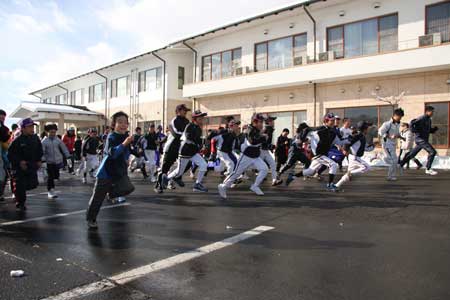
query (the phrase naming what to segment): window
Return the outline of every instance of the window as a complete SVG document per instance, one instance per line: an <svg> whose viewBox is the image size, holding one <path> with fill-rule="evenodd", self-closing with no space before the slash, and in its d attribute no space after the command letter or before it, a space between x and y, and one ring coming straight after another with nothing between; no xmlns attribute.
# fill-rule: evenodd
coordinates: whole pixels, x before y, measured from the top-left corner
<svg viewBox="0 0 450 300"><path fill-rule="evenodd" d="M294 63L295 59L306 55L307 35L306 33L297 35L259 43L255 45L255 67L256 71L260 71L290 67L299 63Z"/></svg>
<svg viewBox="0 0 450 300"><path fill-rule="evenodd" d="M294 111L292 112L287 112L269 113L269 115L278 118L274 122L274 126L275 130L273 136L273 143L275 143L277 138L282 132L284 128L288 128L290 132L290 136L294 135L299 124L306 121L306 111Z"/></svg>
<svg viewBox="0 0 450 300"><path fill-rule="evenodd" d="M55 103L58 104L67 104L66 101L67 101L66 98L66 94L62 94L55 97Z"/></svg>
<svg viewBox="0 0 450 300"><path fill-rule="evenodd" d="M105 100L106 93L105 89L106 85L105 83L101 83L89 87L89 103L96 102L100 101Z"/></svg>
<svg viewBox="0 0 450 300"><path fill-rule="evenodd" d="M124 77L118 78L111 81L111 98L118 97L123 97L128 95L129 93L129 84L130 76L126 76Z"/></svg>
<svg viewBox="0 0 450 300"><path fill-rule="evenodd" d="M220 127L225 127L227 122L226 123L226 118L229 116L218 116L214 117L206 117L204 121L203 128L203 130L206 137L206 131L210 129L215 130L219 128ZM235 119L236 120L240 120L240 115L232 115Z"/></svg>
<svg viewBox="0 0 450 300"><path fill-rule="evenodd" d="M150 127L150 124L154 124L156 128L160 125L161 125L161 120L154 120L152 121L144 121L138 122L138 127L141 127L143 131L144 134L147 133Z"/></svg>
<svg viewBox="0 0 450 300"><path fill-rule="evenodd" d="M42 99L42 103L46 103L51 104L52 99L53 98L50 97Z"/></svg>
<svg viewBox="0 0 450 300"><path fill-rule="evenodd" d="M450 1L446 1L448 2L439 3L427 6L426 9L426 34L437 33L441 33L441 38L442 42L450 42Z"/></svg>
<svg viewBox="0 0 450 300"><path fill-rule="evenodd" d="M371 133L373 130L373 135L378 136L377 130L384 122L389 120L392 116L393 110L392 106L388 106L378 106L360 107L346 108L328 109L328 112L332 112L337 115L342 118L351 118L353 126L360 121L366 121L371 123L375 126L371 128Z"/></svg>
<svg viewBox="0 0 450 300"><path fill-rule="evenodd" d="M438 131L430 135L430 142L434 145L440 148L446 148L450 147L450 143L449 130L450 126L449 119L450 114L449 107L450 106L449 102L444 102L440 103L428 103L425 105L430 105L435 108L434 113L432 119L432 126L438 126Z"/></svg>
<svg viewBox="0 0 450 300"><path fill-rule="evenodd" d="M398 15L396 14L366 20L337 26L327 29L327 47L328 51L334 51L336 58L345 58L367 55L371 55L388 51L393 51L398 49Z"/></svg>
<svg viewBox="0 0 450 300"><path fill-rule="evenodd" d="M161 88L162 84L162 69L161 67L157 67L152 69L140 72L139 73L139 81L138 88L139 92L152 91L154 91Z"/></svg>
<svg viewBox="0 0 450 300"><path fill-rule="evenodd" d="M222 78L226 78L234 75L236 70L241 67L241 57L242 53L240 48L237 49L229 50L205 56L202 59L202 80L204 81L221 79Z"/></svg>
<svg viewBox="0 0 450 300"><path fill-rule="evenodd" d="M185 80L185 68L180 66L178 68L178 89L183 89L184 84Z"/></svg>
<svg viewBox="0 0 450 300"><path fill-rule="evenodd" d="M83 105L84 101L83 100L83 93L84 89L78 89L80 90L72 91L70 93L70 100L69 104L72 105Z"/></svg>

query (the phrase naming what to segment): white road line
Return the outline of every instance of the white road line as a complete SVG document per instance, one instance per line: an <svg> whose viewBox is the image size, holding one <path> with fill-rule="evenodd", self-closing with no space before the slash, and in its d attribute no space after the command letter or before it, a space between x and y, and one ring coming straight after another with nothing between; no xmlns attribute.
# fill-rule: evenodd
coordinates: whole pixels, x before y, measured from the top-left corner
<svg viewBox="0 0 450 300"><path fill-rule="evenodd" d="M39 221L57 218L73 215L84 213L87 211L85 210L77 210L79 211L75 211L66 213L55 214L55 215L39 217L22 220L13 221L2 223L1 222L0 227L8 226L26 223L30 222ZM127 206L131 204L127 202L128 203L123 203L101 207L102 211L104 209L108 209L123 206Z"/></svg>
<svg viewBox="0 0 450 300"><path fill-rule="evenodd" d="M274 227L266 226L260 226L232 237L196 249L185 253L180 254L140 267L121 273L100 281L85 285L57 295L40 300L68 300L108 290L113 288L143 277L157 271L163 270L199 257L232 245L274 229Z"/></svg>
<svg viewBox="0 0 450 300"><path fill-rule="evenodd" d="M10 253L3 250L0 250L0 253L10 257L12 257L21 261L29 263L33 263L31 261L15 255Z"/></svg>
<svg viewBox="0 0 450 300"><path fill-rule="evenodd" d="M48 194L48 192L41 192L43 193L35 194L27 194L27 197L32 197L40 195ZM8 196L10 197L5 197L5 199L11 199L15 198L12 196ZM60 191L56 191L54 192L58 194L62 192Z"/></svg>

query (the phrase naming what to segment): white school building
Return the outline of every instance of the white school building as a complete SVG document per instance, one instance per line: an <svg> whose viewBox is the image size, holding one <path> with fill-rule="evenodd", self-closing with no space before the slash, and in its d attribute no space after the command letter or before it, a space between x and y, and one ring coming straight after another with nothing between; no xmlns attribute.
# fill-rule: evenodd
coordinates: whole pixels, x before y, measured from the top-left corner
<svg viewBox="0 0 450 300"><path fill-rule="evenodd" d="M292 132L300 122L306 121L311 125L319 125L324 114L329 111L356 121L364 119L379 124L390 118L392 106L376 97L401 99L398 105L404 109L406 122L421 115L426 104L431 104L437 109L433 121L440 129L432 141L442 155L448 155L450 144L449 116L450 108L450 1L430 0L310 0L219 27L198 35L187 37L166 46L76 77L59 82L31 93L41 98L41 102L57 108L51 113L54 118L47 120L45 114L38 109L28 114L41 115L40 122L51 121L82 128L95 124L101 128L115 111L122 110L131 115L132 127L140 126L146 128L151 122L165 125L174 115L174 107L182 102L209 114L206 128L214 128L223 125L225 116L234 115L246 123L254 112L269 113L278 117L275 125L278 131L288 127ZM58 114L58 109L67 106L81 110L79 117L87 118L83 112L89 112L89 122L75 121L72 116L65 120L65 113ZM22 117L28 113L24 102L16 111Z"/></svg>

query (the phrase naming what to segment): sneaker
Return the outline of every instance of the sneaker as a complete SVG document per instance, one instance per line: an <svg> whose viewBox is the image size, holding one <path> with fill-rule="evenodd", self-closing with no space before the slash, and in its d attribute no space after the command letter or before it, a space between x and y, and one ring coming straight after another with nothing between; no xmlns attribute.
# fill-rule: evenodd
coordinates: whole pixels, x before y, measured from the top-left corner
<svg viewBox="0 0 450 300"><path fill-rule="evenodd" d="M175 181L170 180L168 184L167 185L167 189L172 190L176 189L174 182Z"/></svg>
<svg viewBox="0 0 450 300"><path fill-rule="evenodd" d="M218 190L219 194L222 199L227 199L226 188L224 184L219 184L218 186Z"/></svg>
<svg viewBox="0 0 450 300"><path fill-rule="evenodd" d="M195 185L193 187L193 191L196 192L208 192L208 189L204 187L201 183L195 183Z"/></svg>
<svg viewBox="0 0 450 300"><path fill-rule="evenodd" d="M151 176L151 180L150 178L151 183L156 183L157 182L157 178L155 176Z"/></svg>
<svg viewBox="0 0 450 300"><path fill-rule="evenodd" d="M172 181L178 184L178 186L183 187L185 186L185 184L182 179L182 177L178 177L171 179L174 180Z"/></svg>
<svg viewBox="0 0 450 300"><path fill-rule="evenodd" d="M339 191L339 187L337 187L334 183L330 183L328 184L327 185L327 189L332 192L337 192Z"/></svg>
<svg viewBox="0 0 450 300"><path fill-rule="evenodd" d="M87 222L87 224L88 228L91 229L98 229L98 225L96 221L91 221L93 220Z"/></svg>
<svg viewBox="0 0 450 300"><path fill-rule="evenodd" d="M163 193L163 189L162 188L158 186L159 187L155 187L154 190L154 192L158 194L162 194Z"/></svg>
<svg viewBox="0 0 450 300"><path fill-rule="evenodd" d="M282 184L283 182L283 180L277 179L275 180L273 180L272 185L273 186L277 186Z"/></svg>
<svg viewBox="0 0 450 300"><path fill-rule="evenodd" d="M58 197L53 190L49 190L51 191L48 191L48 199L54 199Z"/></svg>
<svg viewBox="0 0 450 300"><path fill-rule="evenodd" d="M259 196L263 196L264 194L261 189L257 186L252 185L250 188L250 190L254 192L255 194Z"/></svg>
<svg viewBox="0 0 450 300"><path fill-rule="evenodd" d="M18 204L17 202L16 207L16 211L21 212L27 211L25 210L27 209L26 206L23 204Z"/></svg>
<svg viewBox="0 0 450 300"><path fill-rule="evenodd" d="M289 174L286 180L285 185L288 186L289 186L289 185L293 180L294 182L294 178L293 174Z"/></svg>
<svg viewBox="0 0 450 300"><path fill-rule="evenodd" d="M126 198L124 197L118 197L117 199L117 203L122 203L126 202Z"/></svg>
<svg viewBox="0 0 450 300"><path fill-rule="evenodd" d="M425 174L429 175L434 176L438 174L438 172L432 169L427 169L425 172Z"/></svg>
<svg viewBox="0 0 450 300"><path fill-rule="evenodd" d="M387 181L397 181L397 178L395 177L389 177L388 176Z"/></svg>
<svg viewBox="0 0 450 300"><path fill-rule="evenodd" d="M83 184L87 184L87 178L84 178L83 176L82 182Z"/></svg>

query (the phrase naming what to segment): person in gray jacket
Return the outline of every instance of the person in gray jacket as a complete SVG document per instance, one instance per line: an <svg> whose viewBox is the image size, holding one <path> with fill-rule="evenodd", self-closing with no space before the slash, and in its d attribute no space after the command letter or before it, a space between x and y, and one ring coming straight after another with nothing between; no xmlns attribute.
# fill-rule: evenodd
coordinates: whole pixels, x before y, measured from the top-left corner
<svg viewBox="0 0 450 300"><path fill-rule="evenodd" d="M399 108L394 110L392 118L388 121L384 122L379 129L379 134L382 139L382 144L385 156L384 158L385 162L389 165L388 172L387 181L393 181L397 180L398 163L398 159L396 151L397 147L398 139L400 136L400 122L404 114L403 109Z"/></svg>
<svg viewBox="0 0 450 300"><path fill-rule="evenodd" d="M409 127L409 123L402 123L400 127L400 151L398 160L398 164L401 164L402 159L409 155L414 146L414 136L412 132ZM413 158L418 170L422 168L422 164L417 158ZM409 160L406 164L408 170L410 168Z"/></svg>
<svg viewBox="0 0 450 300"><path fill-rule="evenodd" d="M55 185L54 180L59 177L59 169L63 167L64 159L70 158L70 154L67 148L63 142L56 135L58 129L56 124L45 125L45 130L49 135L42 140L43 156L42 161L45 161L47 166L47 174L48 172L47 182L48 198L53 199L58 198L54 191Z"/></svg>

